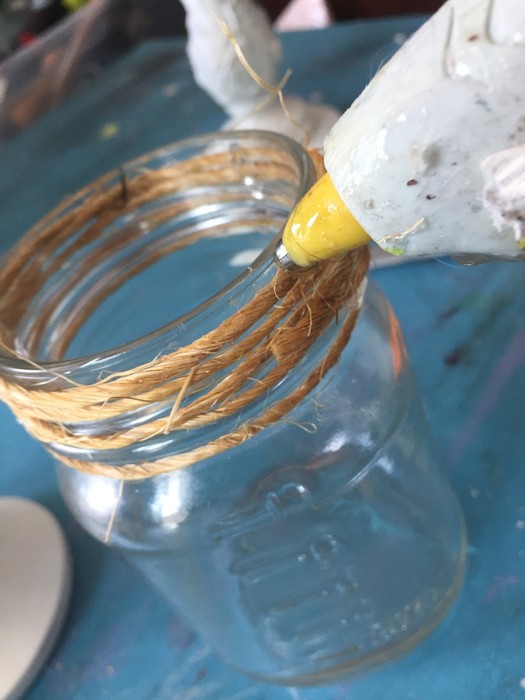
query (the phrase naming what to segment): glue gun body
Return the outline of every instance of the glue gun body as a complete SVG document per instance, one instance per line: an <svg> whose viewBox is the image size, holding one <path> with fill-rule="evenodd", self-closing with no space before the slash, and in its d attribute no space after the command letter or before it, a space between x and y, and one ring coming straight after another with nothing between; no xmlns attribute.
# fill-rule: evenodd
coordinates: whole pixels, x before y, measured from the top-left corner
<svg viewBox="0 0 525 700"><path fill-rule="evenodd" d="M336 239L334 253L362 244L364 231L390 254L418 256L463 255L516 259L525 256L525 5L524 0L450 0L410 38L333 127L325 142L325 163L329 180L355 223L308 231L292 224L294 220L313 221L299 207L293 216L282 241L288 249L300 249L298 265L331 255L330 230Z"/></svg>

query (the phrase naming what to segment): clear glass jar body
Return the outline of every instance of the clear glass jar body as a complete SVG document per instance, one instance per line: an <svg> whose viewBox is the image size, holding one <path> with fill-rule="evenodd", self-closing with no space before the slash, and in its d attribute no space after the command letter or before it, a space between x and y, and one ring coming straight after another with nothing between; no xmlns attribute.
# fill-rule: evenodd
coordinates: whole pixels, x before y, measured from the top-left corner
<svg viewBox="0 0 525 700"><path fill-rule="evenodd" d="M365 292L358 323L337 364L318 385L284 420L269 426L243 444L184 469L136 482L88 475L59 464L59 482L65 500L82 525L96 538L105 541L132 562L225 660L253 677L290 685L322 683L392 658L412 646L439 623L454 599L462 579L465 549L462 519L455 498L433 455L426 425L396 319L381 292L370 282ZM256 206L257 222L264 218L264 231L238 226L239 211L230 197L219 213L223 234L213 257L200 258L198 276L183 258L177 277L189 295L169 295L174 304L166 312L176 318L195 298L210 299L196 311L150 335L111 352L71 363L71 376L85 379L91 372L114 371L171 343L186 344L256 293L273 275L271 248L232 283L232 261L239 259L240 247L253 252L261 233L277 234L288 212L310 183L312 172L296 146L280 138L271 144L290 159L289 181L274 183L242 179L250 207ZM129 291L112 295L83 327L71 347L99 348L101 322L111 317L102 340L110 347L123 339L124 327L118 321L129 307ZM179 451L194 438L176 433L111 453L115 466L134 461L145 449L152 458ZM318 363L339 329L334 321L276 393L300 382L310 367ZM148 290L144 308L161 295L162 275L174 276L168 268L161 274L157 266L138 279L139 289ZM38 347L41 359L55 358L57 321L52 320ZM81 284L71 286L61 318L66 320L83 292ZM184 235L203 224L202 212L185 223ZM143 332L139 311L131 315L131 335ZM243 135L230 136L228 148L243 146ZM20 343L29 343L31 323L29 316ZM204 141L199 147L203 152L219 142ZM215 425L199 429L214 438ZM147 313L146 323L162 324ZM252 141L271 139L251 134ZM125 225L142 225L138 219ZM107 265L99 273L107 277Z"/></svg>
<svg viewBox="0 0 525 700"><path fill-rule="evenodd" d="M292 685L321 683L390 659L414 645L440 621L454 599L463 577L464 537L459 507L431 451L425 418L407 363L395 379L391 344L393 318L384 297L375 286L369 284L358 325L332 376L282 424L271 426L242 445L189 468L140 482L124 482L122 494L118 480L89 476L63 466L59 467L60 488L72 512L89 532L103 542L111 516L119 500L111 535L112 546L142 571L145 576L224 659L255 678Z"/></svg>

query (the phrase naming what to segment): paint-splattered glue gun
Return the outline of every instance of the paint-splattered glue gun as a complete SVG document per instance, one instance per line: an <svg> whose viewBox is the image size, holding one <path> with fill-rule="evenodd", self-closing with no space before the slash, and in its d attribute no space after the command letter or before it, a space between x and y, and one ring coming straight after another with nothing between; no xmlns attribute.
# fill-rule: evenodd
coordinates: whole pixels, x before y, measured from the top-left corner
<svg viewBox="0 0 525 700"><path fill-rule="evenodd" d="M308 265L316 260L328 258L374 239L384 250L397 255L437 256L446 254L515 259L525 256L525 0L449 0L397 53L334 126L325 142L326 175L300 202L287 225L277 255L283 265Z"/></svg>

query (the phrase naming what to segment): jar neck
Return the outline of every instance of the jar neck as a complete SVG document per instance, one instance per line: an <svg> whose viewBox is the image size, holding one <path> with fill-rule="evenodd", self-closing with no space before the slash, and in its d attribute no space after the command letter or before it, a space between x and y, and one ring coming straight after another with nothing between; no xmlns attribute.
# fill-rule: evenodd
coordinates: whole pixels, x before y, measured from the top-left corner
<svg viewBox="0 0 525 700"><path fill-rule="evenodd" d="M316 179L314 164L301 146L289 139L273 133L242 131L217 133L189 139L144 156L107 175L65 201L27 233L0 270L0 282L7 291L0 299L0 371L23 382L55 382L57 372L81 383L91 383L98 372L108 373L124 371L161 353L174 344L185 345L217 325L218 319L228 316L228 307L239 308L270 280L275 270L272 258L278 236L291 210ZM168 308L164 322L152 327L146 334L138 332L135 317L125 342L121 342L111 323L89 343L68 347L101 304L118 293L131 279L142 296L149 282L142 279L144 271L154 269L153 301ZM210 242L230 243L230 248L239 251L255 240L243 265L226 259L217 260L209 251ZM161 259L174 260L174 275L183 281L175 290L166 285L166 269L156 278L155 266ZM79 226L78 213L82 207L90 210ZM126 298L113 315L126 313ZM140 196L143 187L151 187L153 196ZM214 162L214 156L226 157L226 163ZM118 210L114 217L105 207ZM188 280L196 280L189 292ZM161 296L174 295L168 301Z"/></svg>
<svg viewBox="0 0 525 700"><path fill-rule="evenodd" d="M32 404L23 397L24 419L27 428L70 465L88 469L90 463L113 466L155 464L158 469L178 468L235 445L282 416L313 388L336 361L356 320L358 290L367 266L366 253L331 262L296 276L277 270L272 254L284 221L314 179L313 166L301 148L284 138L248 132L179 145L176 156L170 151L159 166L152 157L126 167L126 173L112 174L63 205L30 234L24 244L38 259L12 262L6 273L33 274L34 295L22 299L24 313L19 324L10 327L17 358L4 360L0 369L9 381L33 391ZM69 345L76 342L109 298L110 303L94 336L96 344L118 329L122 315L130 314L129 296L118 297L125 284L139 280L137 305L149 289L154 293L145 318L167 304L171 321L131 342L75 360L62 359ZM265 237L271 244L237 277L231 270L241 239L253 250ZM178 293L159 293L154 265L177 253L168 272L181 282ZM196 308L177 313L173 309L190 305L194 289L204 288L206 300ZM0 310L0 321L9 320L16 301L11 294ZM133 478L153 472L139 468ZM140 274L153 271L146 284ZM45 397L33 390L44 385ZM204 241L202 255L193 252Z"/></svg>

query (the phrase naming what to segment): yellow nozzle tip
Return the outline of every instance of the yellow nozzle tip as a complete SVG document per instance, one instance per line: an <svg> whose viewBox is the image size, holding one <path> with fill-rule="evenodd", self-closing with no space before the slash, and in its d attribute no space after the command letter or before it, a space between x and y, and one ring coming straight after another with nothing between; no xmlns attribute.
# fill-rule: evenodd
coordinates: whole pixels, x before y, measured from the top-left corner
<svg viewBox="0 0 525 700"><path fill-rule="evenodd" d="M367 244L371 239L363 228L350 212L336 190L328 174L325 174L300 201L292 213L285 227L282 241L290 258L298 265L304 267L318 261L338 256L352 249Z"/></svg>

